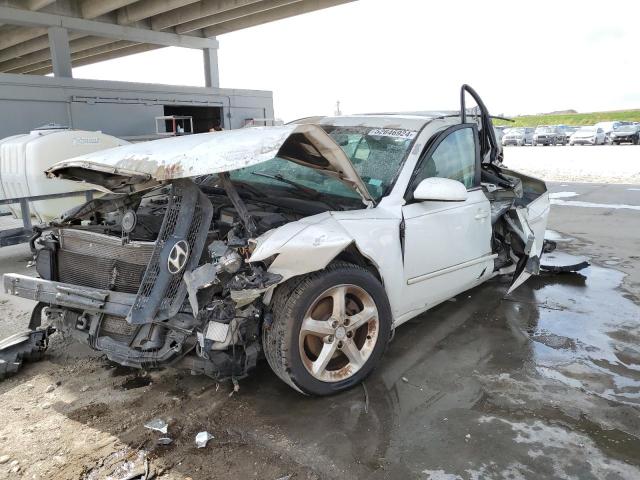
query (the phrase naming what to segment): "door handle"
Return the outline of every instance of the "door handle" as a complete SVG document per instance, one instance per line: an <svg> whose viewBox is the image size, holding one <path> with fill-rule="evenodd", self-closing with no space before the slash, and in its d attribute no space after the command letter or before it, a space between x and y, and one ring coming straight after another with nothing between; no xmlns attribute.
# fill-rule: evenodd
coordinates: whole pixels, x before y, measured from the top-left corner
<svg viewBox="0 0 640 480"><path fill-rule="evenodd" d="M477 220L481 220L484 219L488 217L488 212L483 210L479 210L477 214L476 214L474 218Z"/></svg>

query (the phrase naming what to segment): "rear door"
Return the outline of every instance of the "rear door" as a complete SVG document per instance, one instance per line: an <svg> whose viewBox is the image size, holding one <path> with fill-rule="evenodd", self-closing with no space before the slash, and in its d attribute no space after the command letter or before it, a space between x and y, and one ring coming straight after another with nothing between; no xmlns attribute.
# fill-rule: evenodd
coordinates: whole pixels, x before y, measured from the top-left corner
<svg viewBox="0 0 640 480"><path fill-rule="evenodd" d="M491 247L491 225L490 204L480 187L480 159L477 130L475 124L465 124L452 127L441 133L433 144L427 148L417 166L407 192L407 204L403 207L404 229L404 270L408 303L411 311L428 308L479 283L482 277L491 273L493 262ZM468 197L462 202L420 201L413 200L412 192L421 181L429 177L440 177L453 179L461 182L467 187Z"/></svg>

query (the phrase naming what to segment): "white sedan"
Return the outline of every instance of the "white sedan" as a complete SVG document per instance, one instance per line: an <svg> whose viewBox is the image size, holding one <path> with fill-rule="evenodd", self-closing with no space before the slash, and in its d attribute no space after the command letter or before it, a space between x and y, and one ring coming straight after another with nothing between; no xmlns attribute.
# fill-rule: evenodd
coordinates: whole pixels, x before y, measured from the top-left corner
<svg viewBox="0 0 640 480"><path fill-rule="evenodd" d="M283 126L244 129L165 139L107 150L59 163L48 171L49 176L89 182L110 193L69 212L43 230L35 256L40 279L9 273L3 279L7 292L39 301L38 322L42 311L57 328L103 352L113 361L145 369L173 366L219 379L244 377L263 356L280 379L304 394L328 395L360 383L380 361L394 329L445 300L501 274L513 275L512 290L538 271L549 206L545 183L501 166L502 153L485 106L472 89L464 85L462 94L472 94L482 113L468 115L463 102L459 114L425 113L418 115L393 114L315 118Z"/></svg>
<svg viewBox="0 0 640 480"><path fill-rule="evenodd" d="M606 137L604 130L602 128L594 126L582 126L569 137L569 143L571 146L576 145L605 145Z"/></svg>

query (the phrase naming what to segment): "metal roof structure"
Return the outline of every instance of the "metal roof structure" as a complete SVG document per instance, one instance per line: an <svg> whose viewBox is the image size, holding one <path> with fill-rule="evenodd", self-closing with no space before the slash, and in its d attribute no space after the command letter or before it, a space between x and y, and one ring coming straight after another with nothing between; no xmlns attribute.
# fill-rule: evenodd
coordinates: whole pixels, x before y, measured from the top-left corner
<svg viewBox="0 0 640 480"><path fill-rule="evenodd" d="M71 77L71 68L168 46L179 46L203 50L208 86L217 86L217 36L254 26L350 2L355 0L79 0L0 0L0 73L45 75L53 72L55 76Z"/></svg>

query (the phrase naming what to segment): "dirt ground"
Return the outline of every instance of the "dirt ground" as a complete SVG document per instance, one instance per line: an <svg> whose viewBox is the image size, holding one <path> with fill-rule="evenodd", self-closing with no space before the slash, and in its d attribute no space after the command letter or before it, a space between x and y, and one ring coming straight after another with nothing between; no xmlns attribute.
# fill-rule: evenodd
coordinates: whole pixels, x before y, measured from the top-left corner
<svg viewBox="0 0 640 480"><path fill-rule="evenodd" d="M536 479L559 478L623 480L640 478L640 292L638 281L640 218L638 210L555 205L549 223L561 251L590 256L593 265L578 275L545 275L534 278L507 297L507 284L500 278L461 295L399 328L382 363L365 385L331 398L304 398L279 381L264 363L232 395L232 386L174 371L140 372L110 364L99 353L55 335L44 361L27 365L15 376L0 383L0 478L123 479L147 467L156 478L171 479L370 479ZM553 184L553 192L574 191L573 200L596 203L640 205L640 192L626 185ZM23 327L28 321L30 302L1 294L0 299L0 337ZM27 272L28 248L24 245L0 249L0 272ZM167 421L171 445L157 445L162 434L143 427L153 418ZM196 448L195 435L208 430L214 437L205 448Z"/></svg>

